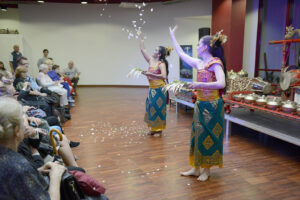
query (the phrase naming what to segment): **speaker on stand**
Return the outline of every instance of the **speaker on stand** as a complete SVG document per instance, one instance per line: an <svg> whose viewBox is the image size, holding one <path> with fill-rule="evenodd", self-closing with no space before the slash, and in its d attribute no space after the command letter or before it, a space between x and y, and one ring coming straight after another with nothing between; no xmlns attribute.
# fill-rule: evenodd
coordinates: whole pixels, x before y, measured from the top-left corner
<svg viewBox="0 0 300 200"><path fill-rule="evenodd" d="M199 33L198 31L199 35L199 41L201 38L202 37L206 35L210 35L210 28L199 28Z"/></svg>

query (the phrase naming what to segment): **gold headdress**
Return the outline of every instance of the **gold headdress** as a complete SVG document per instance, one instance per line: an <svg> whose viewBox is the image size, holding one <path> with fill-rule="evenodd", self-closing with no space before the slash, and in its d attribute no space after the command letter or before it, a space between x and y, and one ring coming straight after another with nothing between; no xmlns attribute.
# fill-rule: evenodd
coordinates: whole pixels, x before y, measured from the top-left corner
<svg viewBox="0 0 300 200"><path fill-rule="evenodd" d="M167 47L166 50L166 56L169 56L171 51L174 49L171 47Z"/></svg>
<svg viewBox="0 0 300 200"><path fill-rule="evenodd" d="M289 26L288 26L284 29L286 29L286 35L292 33L294 31L294 27L291 25Z"/></svg>
<svg viewBox="0 0 300 200"><path fill-rule="evenodd" d="M213 47L215 45L216 41L220 41L222 45L223 44L227 42L227 36L222 34L223 30L220 31L216 33L216 34L212 36L212 40L210 42L210 46Z"/></svg>

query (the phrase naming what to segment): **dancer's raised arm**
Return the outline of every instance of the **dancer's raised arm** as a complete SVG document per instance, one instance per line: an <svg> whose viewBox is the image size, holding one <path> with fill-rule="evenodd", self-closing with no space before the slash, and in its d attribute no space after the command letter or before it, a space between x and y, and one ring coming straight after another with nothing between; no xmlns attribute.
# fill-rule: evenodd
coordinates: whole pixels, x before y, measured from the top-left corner
<svg viewBox="0 0 300 200"><path fill-rule="evenodd" d="M185 62L192 67L198 69L197 64L199 63L199 59L194 58L186 54L180 46L177 41L175 37L175 32L178 27L177 28L177 24L174 28L170 27L169 26L170 34L171 38L175 49L179 57Z"/></svg>
<svg viewBox="0 0 300 200"><path fill-rule="evenodd" d="M141 51L145 59L149 64L151 57L151 55L150 57L146 50L144 45L144 41L142 37L142 32L140 28L139 29L137 33L137 34L139 38L139 42Z"/></svg>

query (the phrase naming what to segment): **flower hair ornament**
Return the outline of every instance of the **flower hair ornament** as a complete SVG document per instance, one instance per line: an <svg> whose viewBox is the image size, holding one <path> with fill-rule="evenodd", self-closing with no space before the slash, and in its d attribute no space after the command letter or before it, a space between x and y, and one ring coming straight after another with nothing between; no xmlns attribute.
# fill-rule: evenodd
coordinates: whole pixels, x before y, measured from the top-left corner
<svg viewBox="0 0 300 200"><path fill-rule="evenodd" d="M227 42L227 36L222 34L223 30L220 31L216 33L216 34L212 36L212 40L210 42L210 46L212 47L217 43L215 42L220 41L221 44L223 44Z"/></svg>
<svg viewBox="0 0 300 200"><path fill-rule="evenodd" d="M166 50L166 56L169 56L171 51L174 49L171 47L167 47Z"/></svg>
<svg viewBox="0 0 300 200"><path fill-rule="evenodd" d="M286 35L290 34L294 32L294 28L291 24L290 26L288 26L284 29L286 29Z"/></svg>

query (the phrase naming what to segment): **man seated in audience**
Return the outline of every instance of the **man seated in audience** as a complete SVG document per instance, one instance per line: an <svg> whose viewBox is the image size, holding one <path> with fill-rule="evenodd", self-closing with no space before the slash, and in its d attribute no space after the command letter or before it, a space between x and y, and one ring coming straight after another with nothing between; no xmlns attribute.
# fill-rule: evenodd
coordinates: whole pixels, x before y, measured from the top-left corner
<svg viewBox="0 0 300 200"><path fill-rule="evenodd" d="M30 82L30 86L32 90L40 92L41 87L39 86L38 85L33 77L32 77L27 73L27 76L25 80L27 81L25 82ZM29 64L28 59L25 57L21 57L18 62L18 66L26 67L27 69L27 71L28 73Z"/></svg>
<svg viewBox="0 0 300 200"><path fill-rule="evenodd" d="M73 61L69 61L68 66L65 70L64 68L63 74L70 79L73 84L73 86L76 93L77 86L79 79L79 77L80 73L76 67L74 67L74 63Z"/></svg>
<svg viewBox="0 0 300 200"><path fill-rule="evenodd" d="M22 57L22 53L20 52L19 51L19 45L14 45L13 47L14 51L12 52L11 52L9 60L11 71L14 75L14 73L18 65L18 60Z"/></svg>
<svg viewBox="0 0 300 200"><path fill-rule="evenodd" d="M49 49L44 49L43 52L43 57L38 60L37 65L39 69L39 67L40 65L45 63L45 62L48 58L49 51L47 50Z"/></svg>

